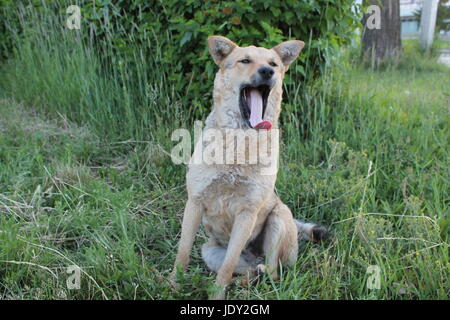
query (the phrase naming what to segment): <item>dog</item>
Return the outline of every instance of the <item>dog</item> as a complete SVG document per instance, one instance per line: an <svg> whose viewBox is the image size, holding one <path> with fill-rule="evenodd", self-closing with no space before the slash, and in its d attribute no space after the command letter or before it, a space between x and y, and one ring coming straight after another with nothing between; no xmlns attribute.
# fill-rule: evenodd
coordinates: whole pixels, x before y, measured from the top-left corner
<svg viewBox="0 0 450 320"><path fill-rule="evenodd" d="M263 165L259 162L251 164L224 164L200 162L194 163L192 159L204 152L205 148L212 145L225 152L238 152L235 143L221 144L215 139L209 142L197 141L186 176L188 198L184 212L180 242L171 279L172 284L176 286L176 272L187 268L194 239L201 223L209 240L202 246L202 257L209 269L217 273L216 283L218 289L211 299L224 299L226 287L231 283L233 274L253 274L265 271L273 280L278 279L278 265L293 265L297 259L299 239L318 241L323 239L327 233L326 228L317 224L302 222L294 219L290 210L279 198L274 191L276 178L276 170L270 174L262 174ZM213 129L220 132L231 130L244 130L244 132L263 132L269 133L278 131L278 120L281 108L283 78L291 63L297 58L304 46L304 42L295 40L286 41L270 49L252 46L240 47L227 38L220 36L212 36L208 38L208 50L219 68L214 81L213 108L206 120L204 131ZM258 138L258 143L269 143L272 159L278 160L278 136L267 134ZM249 147L244 153L247 157L253 153Z"/></svg>

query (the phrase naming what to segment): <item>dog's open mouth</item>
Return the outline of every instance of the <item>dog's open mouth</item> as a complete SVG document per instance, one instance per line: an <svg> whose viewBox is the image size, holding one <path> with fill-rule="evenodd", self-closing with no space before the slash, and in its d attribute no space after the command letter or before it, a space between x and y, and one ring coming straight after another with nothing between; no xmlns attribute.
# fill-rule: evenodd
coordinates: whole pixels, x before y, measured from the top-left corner
<svg viewBox="0 0 450 320"><path fill-rule="evenodd" d="M272 125L269 121L265 121L263 120L267 105L268 98L271 88L267 85L261 85L257 87L246 86L241 89L240 94L240 104L241 112L242 116L247 123L251 128L258 129L264 129L268 130L271 129Z"/></svg>

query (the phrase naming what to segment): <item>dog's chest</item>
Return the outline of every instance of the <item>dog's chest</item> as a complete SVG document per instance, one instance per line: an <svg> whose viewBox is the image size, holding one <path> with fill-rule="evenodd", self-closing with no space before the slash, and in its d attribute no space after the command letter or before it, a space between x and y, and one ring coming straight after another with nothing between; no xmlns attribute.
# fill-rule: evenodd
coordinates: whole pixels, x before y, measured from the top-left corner
<svg viewBox="0 0 450 320"><path fill-rule="evenodd" d="M214 176L209 179L209 183L206 183L197 198L205 208L205 212L202 217L202 223L208 236L213 238L221 245L226 246L230 238L233 225L237 215L241 214L245 210L250 211L256 207L255 203L260 203L268 189L251 176L243 175L237 172L229 171L231 172L217 172ZM254 214L259 214L255 211Z"/></svg>
<svg viewBox="0 0 450 320"><path fill-rule="evenodd" d="M251 200L246 198L252 194L251 190L254 186L249 177L241 175L235 172L222 172L215 175L211 180L209 184L205 184L203 191L200 198L202 203L206 210L202 218L203 225L208 236L212 237L220 243L224 245L228 242L236 215L240 213L245 206Z"/></svg>
<svg viewBox="0 0 450 320"><path fill-rule="evenodd" d="M208 216L219 216L225 214L231 214L237 211L239 206L244 198L251 194L251 189L254 188L254 182L248 177L235 172L219 172L212 178L208 184L205 184L201 195L201 199L206 209Z"/></svg>

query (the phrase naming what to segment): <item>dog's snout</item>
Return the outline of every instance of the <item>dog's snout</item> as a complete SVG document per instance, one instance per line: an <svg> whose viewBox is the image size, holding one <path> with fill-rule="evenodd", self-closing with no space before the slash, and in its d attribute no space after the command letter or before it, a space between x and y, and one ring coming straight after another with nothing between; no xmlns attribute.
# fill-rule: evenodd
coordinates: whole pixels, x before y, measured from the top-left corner
<svg viewBox="0 0 450 320"><path fill-rule="evenodd" d="M262 78L266 80L268 80L273 76L274 72L275 71L271 68L266 66L262 67L258 70L258 71Z"/></svg>

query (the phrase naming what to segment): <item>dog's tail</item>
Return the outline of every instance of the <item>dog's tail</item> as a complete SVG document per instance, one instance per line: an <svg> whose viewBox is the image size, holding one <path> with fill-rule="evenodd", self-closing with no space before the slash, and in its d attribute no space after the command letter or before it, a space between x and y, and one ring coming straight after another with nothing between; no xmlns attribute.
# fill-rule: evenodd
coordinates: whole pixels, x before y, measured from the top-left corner
<svg viewBox="0 0 450 320"><path fill-rule="evenodd" d="M202 257L206 264L209 269L215 272L219 270L223 263L224 262L227 249L216 244L211 242L206 242L202 247ZM243 251L240 256L238 262L234 271L235 274L246 274L255 272L257 268L258 264L262 262L262 259L259 258L252 253L247 251Z"/></svg>
<svg viewBox="0 0 450 320"><path fill-rule="evenodd" d="M320 225L313 223L303 222L296 219L294 219L295 223L297 227L299 238L301 240L315 241L316 242L324 240L328 235L328 230L324 227Z"/></svg>

